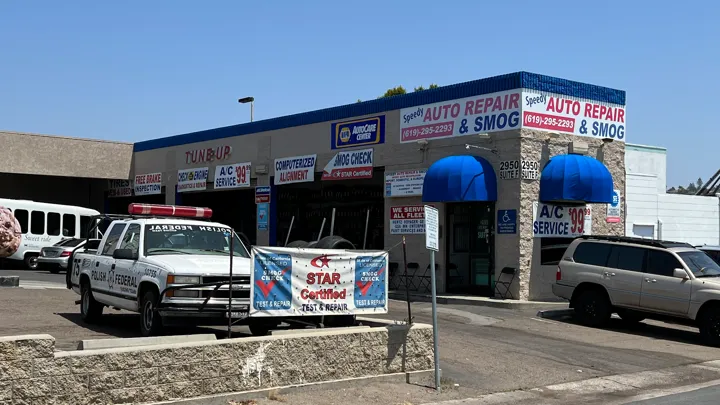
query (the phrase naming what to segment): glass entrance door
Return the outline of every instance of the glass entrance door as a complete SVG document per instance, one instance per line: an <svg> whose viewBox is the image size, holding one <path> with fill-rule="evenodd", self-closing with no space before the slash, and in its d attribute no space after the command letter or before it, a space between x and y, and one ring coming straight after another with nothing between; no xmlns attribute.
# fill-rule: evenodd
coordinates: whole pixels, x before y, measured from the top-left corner
<svg viewBox="0 0 720 405"><path fill-rule="evenodd" d="M448 292L463 293L475 295L492 296L494 285L493 263L494 237L494 204L487 202L472 202L470 203L456 203L447 205L447 222L448 226L446 278L448 282Z"/></svg>

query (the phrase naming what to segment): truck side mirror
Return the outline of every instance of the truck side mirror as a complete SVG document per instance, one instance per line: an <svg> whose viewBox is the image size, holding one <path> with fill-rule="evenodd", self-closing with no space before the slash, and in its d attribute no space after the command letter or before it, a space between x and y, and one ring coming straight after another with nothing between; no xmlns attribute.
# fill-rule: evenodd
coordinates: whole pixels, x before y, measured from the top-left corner
<svg viewBox="0 0 720 405"><path fill-rule="evenodd" d="M113 253L113 258L115 259L136 260L138 259L138 254L132 250L130 249L115 249Z"/></svg>
<svg viewBox="0 0 720 405"><path fill-rule="evenodd" d="M688 279L688 277L687 272L683 269L679 268L675 268L673 273L673 277L678 278L684 279Z"/></svg>

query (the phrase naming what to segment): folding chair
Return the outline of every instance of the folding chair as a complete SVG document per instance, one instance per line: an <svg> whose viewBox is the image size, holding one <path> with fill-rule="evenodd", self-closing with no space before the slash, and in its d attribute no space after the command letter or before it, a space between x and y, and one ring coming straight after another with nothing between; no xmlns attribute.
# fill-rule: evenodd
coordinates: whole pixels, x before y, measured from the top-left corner
<svg viewBox="0 0 720 405"><path fill-rule="evenodd" d="M423 275L419 276L419 280L418 291L420 288L424 288L427 292L431 291L431 267L429 263ZM439 264L435 263L435 267L436 273L439 269Z"/></svg>
<svg viewBox="0 0 720 405"><path fill-rule="evenodd" d="M517 269L510 267L504 267L501 271L495 283L495 291L497 295L506 300L509 294L511 299L515 299L510 290L512 284L517 273ZM500 291L499 286L502 285L505 289L504 293ZM503 275L505 275L505 278L510 277L509 281L503 281Z"/></svg>
<svg viewBox="0 0 720 405"><path fill-rule="evenodd" d="M453 263L449 263L448 266L448 280L450 285L459 285L463 283L464 278L459 272L457 265Z"/></svg>
<svg viewBox="0 0 720 405"><path fill-rule="evenodd" d="M404 271L400 271L400 277L402 281L402 285L407 287L409 289L417 291L418 287L414 280L418 268L420 264L413 262L407 264L407 268L408 270L406 275Z"/></svg>
<svg viewBox="0 0 720 405"><path fill-rule="evenodd" d="M398 279L398 275L399 263L395 262L390 262L389 265L389 289L392 290L398 289L400 284L400 280Z"/></svg>

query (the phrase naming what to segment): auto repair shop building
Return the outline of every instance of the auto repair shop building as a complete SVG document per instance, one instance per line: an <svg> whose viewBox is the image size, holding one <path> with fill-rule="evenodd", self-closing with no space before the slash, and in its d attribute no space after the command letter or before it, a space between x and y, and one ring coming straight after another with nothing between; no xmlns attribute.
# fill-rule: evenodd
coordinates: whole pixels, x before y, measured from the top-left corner
<svg viewBox="0 0 720 405"><path fill-rule="evenodd" d="M429 255L425 248L423 204L432 204L440 211L440 250L436 256L439 291L492 296L506 293L496 280L508 281L513 275L500 273L505 267L518 269L509 291L517 299L549 299L558 259L571 237L585 233L624 235L625 208L625 92L618 90L525 72L520 72L427 90L277 118L135 143L132 172L137 196L118 198L114 204L121 208L130 200L211 207L215 220L230 224L256 244L284 245L285 241L312 241L331 232L367 249L390 249L391 288L398 288L403 253L398 244L406 236L411 288L421 290L427 287Z"/></svg>

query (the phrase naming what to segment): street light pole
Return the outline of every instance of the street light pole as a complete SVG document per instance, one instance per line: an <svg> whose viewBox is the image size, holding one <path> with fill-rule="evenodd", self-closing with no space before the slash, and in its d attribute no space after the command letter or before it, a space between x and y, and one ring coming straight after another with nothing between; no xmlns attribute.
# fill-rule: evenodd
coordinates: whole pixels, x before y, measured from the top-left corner
<svg viewBox="0 0 720 405"><path fill-rule="evenodd" d="M242 104L250 103L250 122L253 122L254 116L254 97L246 97L238 99L238 102Z"/></svg>

